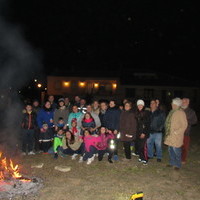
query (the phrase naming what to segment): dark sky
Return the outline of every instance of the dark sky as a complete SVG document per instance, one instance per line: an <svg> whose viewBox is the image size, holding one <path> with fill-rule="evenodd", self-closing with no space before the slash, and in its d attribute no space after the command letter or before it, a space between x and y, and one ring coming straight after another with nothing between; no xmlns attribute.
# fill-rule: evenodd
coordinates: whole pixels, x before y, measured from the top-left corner
<svg viewBox="0 0 200 200"><path fill-rule="evenodd" d="M199 32L196 30L199 25L199 15L197 11L197 6L193 1L183 0L170 1L130 0L90 0L92 1L76 0L69 1L63 0L54 1L46 0L20 0L18 1L10 0L7 17L12 23L19 25L22 29L26 38L31 44L36 49L41 53L46 71L53 71L56 69L62 69L66 71L80 69L87 71L93 69L103 70L112 69L119 67L124 70L127 68L140 69L149 69L159 71L168 72L184 76L183 72L189 76L194 76L190 72L199 66L198 52L199 40Z"/></svg>

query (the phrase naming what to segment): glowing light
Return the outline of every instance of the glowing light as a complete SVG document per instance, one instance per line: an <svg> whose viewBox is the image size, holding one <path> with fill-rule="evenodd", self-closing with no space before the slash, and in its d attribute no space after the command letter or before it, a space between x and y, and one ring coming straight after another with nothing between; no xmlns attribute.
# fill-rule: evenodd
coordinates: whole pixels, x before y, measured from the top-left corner
<svg viewBox="0 0 200 200"><path fill-rule="evenodd" d="M113 89L116 89L117 88L117 84L115 83L113 83L112 86Z"/></svg>
<svg viewBox="0 0 200 200"><path fill-rule="evenodd" d="M38 85L37 83L37 87L40 88L42 87L42 84L39 83Z"/></svg>
<svg viewBox="0 0 200 200"><path fill-rule="evenodd" d="M99 87L99 83L94 83L94 88L98 88Z"/></svg>
<svg viewBox="0 0 200 200"><path fill-rule="evenodd" d="M37 79L34 79L34 82L37 82Z"/></svg>
<svg viewBox="0 0 200 200"><path fill-rule="evenodd" d="M79 86L81 87L85 87L86 83L85 85L85 82L79 82Z"/></svg>
<svg viewBox="0 0 200 200"><path fill-rule="evenodd" d="M66 82L63 82L64 87L69 87L70 86L70 82L68 81L64 81Z"/></svg>

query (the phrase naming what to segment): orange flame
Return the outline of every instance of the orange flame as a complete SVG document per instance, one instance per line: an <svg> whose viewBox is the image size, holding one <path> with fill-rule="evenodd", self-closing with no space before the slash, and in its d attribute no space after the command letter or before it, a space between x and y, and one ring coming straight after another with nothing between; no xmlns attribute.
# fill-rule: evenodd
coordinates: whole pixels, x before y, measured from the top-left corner
<svg viewBox="0 0 200 200"><path fill-rule="evenodd" d="M19 179L22 178L22 176L19 172L19 167L18 165L14 165L12 160L10 158L9 163L6 158L7 157L3 158L2 156L2 152L0 152L0 181L5 180L5 173L10 175L11 176L16 179L18 179L21 181L30 181L30 179Z"/></svg>

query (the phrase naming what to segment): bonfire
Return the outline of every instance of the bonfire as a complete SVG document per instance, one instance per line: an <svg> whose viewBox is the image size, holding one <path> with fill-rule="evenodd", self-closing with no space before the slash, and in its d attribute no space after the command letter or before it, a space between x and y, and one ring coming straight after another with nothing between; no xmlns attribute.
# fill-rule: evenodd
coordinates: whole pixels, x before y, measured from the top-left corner
<svg viewBox="0 0 200 200"><path fill-rule="evenodd" d="M18 195L23 195L33 194L37 192L40 187L41 189L42 183L41 179L37 178L32 178L24 177L20 172L19 165L14 163L12 159L8 159L5 157L4 157L2 152L0 152L0 199L3 198L11 198Z"/></svg>

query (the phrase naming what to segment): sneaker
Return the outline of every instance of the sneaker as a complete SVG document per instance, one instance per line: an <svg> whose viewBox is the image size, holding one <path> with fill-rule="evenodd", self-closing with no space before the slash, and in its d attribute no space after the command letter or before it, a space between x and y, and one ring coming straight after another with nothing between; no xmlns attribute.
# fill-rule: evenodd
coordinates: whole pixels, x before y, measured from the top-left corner
<svg viewBox="0 0 200 200"><path fill-rule="evenodd" d="M88 158L87 163L87 165L90 165L92 162L92 158Z"/></svg>
<svg viewBox="0 0 200 200"><path fill-rule="evenodd" d="M113 158L113 160L118 161L119 160L118 155L114 155Z"/></svg>
<svg viewBox="0 0 200 200"><path fill-rule="evenodd" d="M139 155L133 152L132 153L133 156L137 156L138 158Z"/></svg>
<svg viewBox="0 0 200 200"><path fill-rule="evenodd" d="M79 163L82 163L83 161L83 157L82 155L79 159Z"/></svg>
<svg viewBox="0 0 200 200"><path fill-rule="evenodd" d="M28 155L34 155L36 154L32 151L28 152Z"/></svg>
<svg viewBox="0 0 200 200"><path fill-rule="evenodd" d="M140 161L144 164L142 165L147 165L147 161L145 160Z"/></svg>
<svg viewBox="0 0 200 200"><path fill-rule="evenodd" d="M141 160L139 157L138 162L142 162L142 158Z"/></svg>
<svg viewBox="0 0 200 200"><path fill-rule="evenodd" d="M73 159L71 160L75 160L78 154L73 154L71 158Z"/></svg>
<svg viewBox="0 0 200 200"><path fill-rule="evenodd" d="M94 154L91 158L92 161L94 161L96 155Z"/></svg>
<svg viewBox="0 0 200 200"><path fill-rule="evenodd" d="M27 154L24 152L22 152L21 155L24 156Z"/></svg>

